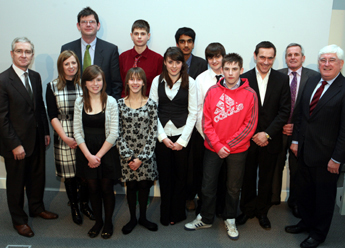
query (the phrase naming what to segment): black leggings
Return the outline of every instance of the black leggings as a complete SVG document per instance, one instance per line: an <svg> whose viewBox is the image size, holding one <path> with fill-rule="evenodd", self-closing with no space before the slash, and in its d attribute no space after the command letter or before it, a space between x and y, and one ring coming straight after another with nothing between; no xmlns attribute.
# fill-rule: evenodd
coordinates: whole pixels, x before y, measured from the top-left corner
<svg viewBox="0 0 345 248"><path fill-rule="evenodd" d="M132 220L136 219L136 193L138 190L138 199L140 207L140 219L145 220L146 220L146 208L150 189L153 183L153 182L148 180L144 180L142 181L130 181L126 182L127 190L127 199L130 213L131 219Z"/></svg>

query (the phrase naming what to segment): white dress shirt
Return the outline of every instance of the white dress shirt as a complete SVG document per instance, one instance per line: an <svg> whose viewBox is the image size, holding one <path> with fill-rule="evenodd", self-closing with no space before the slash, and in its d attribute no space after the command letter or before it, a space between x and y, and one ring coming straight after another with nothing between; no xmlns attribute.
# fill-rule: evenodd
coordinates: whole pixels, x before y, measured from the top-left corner
<svg viewBox="0 0 345 248"><path fill-rule="evenodd" d="M25 78L24 73L27 72L28 74L28 78L29 84L31 88L32 91L31 81L30 80L28 69L25 71L24 71L15 65L13 63L12 68L13 68L15 72L21 80L25 88L26 88L25 82Z"/></svg>
<svg viewBox="0 0 345 248"><path fill-rule="evenodd" d="M195 125L197 112L197 96L195 82L193 78L189 77L188 103L188 116L185 125L179 128L176 127L170 119L163 128L163 127L158 117L158 141L161 142L169 136L174 136L181 135L176 142L185 148L187 146L191 136L193 129ZM165 92L168 98L171 100L175 97L178 92L180 88L181 82L181 78L176 82L174 83L172 88L170 89L164 79L161 83L165 83ZM149 97L157 103L158 106L159 102L158 89L159 79L159 75L154 78L151 86L150 93Z"/></svg>
<svg viewBox="0 0 345 248"><path fill-rule="evenodd" d="M255 67L257 80L259 91L261 102L261 106L263 106L266 92L268 81L270 75L271 69L269 71L266 75L264 79L262 79L261 75L257 68L258 67Z"/></svg>
<svg viewBox="0 0 345 248"><path fill-rule="evenodd" d="M86 52L86 47L87 45L91 45L90 49L89 47L89 52L91 59L91 65L94 65L95 48L96 47L97 37L89 44L87 43L81 38L81 42L82 56L82 61L79 62L83 65L85 50Z"/></svg>

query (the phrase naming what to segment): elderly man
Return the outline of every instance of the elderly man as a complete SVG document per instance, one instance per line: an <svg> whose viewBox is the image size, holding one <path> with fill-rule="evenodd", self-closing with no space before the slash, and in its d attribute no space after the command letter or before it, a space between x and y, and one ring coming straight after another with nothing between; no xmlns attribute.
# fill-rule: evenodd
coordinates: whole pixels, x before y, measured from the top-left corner
<svg viewBox="0 0 345 248"><path fill-rule="evenodd" d="M296 117L297 109L299 105L302 93L308 79L308 78L319 75L319 73L313 70L303 67L302 65L305 60L304 52L302 46L296 43L291 43L286 47L285 58L287 68L280 69L279 71L289 76L291 99L291 111L289 119L283 128L283 144L282 149L278 156L277 164L274 172L272 188L272 204L280 204L282 181L282 175L287 157L287 151L289 154L288 158L290 174L290 180L288 206L291 208L294 217L300 217L296 203L296 196L298 188L296 181L297 163L297 158L289 148L291 144L291 138L293 127Z"/></svg>
<svg viewBox="0 0 345 248"><path fill-rule="evenodd" d="M339 176L340 164L345 162L345 79L340 72L344 63L344 53L342 49L335 45L330 45L320 49L318 64L321 75L309 79L304 90L300 103L298 119L295 123L292 138L292 143L290 148L298 158L298 169L299 187L297 204L301 216L301 220L297 225L287 226L284 230L289 233L294 233L308 232L309 236L301 243L300 247L316 247L325 240L331 224L335 202L337 185L337 181Z"/></svg>
<svg viewBox="0 0 345 248"><path fill-rule="evenodd" d="M7 174L6 187L8 205L14 227L20 235L28 237L35 236L28 223L28 215L23 211L24 203L24 188L26 188L30 216L38 216L45 219L53 219L58 218L58 215L45 210L43 201L43 197L45 182L45 148L50 142L49 132L47 118L42 96L41 76L36 72L28 69L34 54L34 46L26 37L13 39L11 55L14 64L8 69L0 74L0 153L4 157Z"/></svg>

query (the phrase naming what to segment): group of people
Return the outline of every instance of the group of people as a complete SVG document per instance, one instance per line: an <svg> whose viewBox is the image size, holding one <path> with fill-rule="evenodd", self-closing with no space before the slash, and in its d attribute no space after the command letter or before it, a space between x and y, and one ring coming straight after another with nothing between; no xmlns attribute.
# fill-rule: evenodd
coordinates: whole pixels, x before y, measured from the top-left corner
<svg viewBox="0 0 345 248"><path fill-rule="evenodd" d="M54 152L56 175L64 179L73 221L81 226L83 214L96 222L87 234L92 238L99 236L107 240L114 233L112 220L115 204L113 185L120 181L126 184L130 220L121 230L127 235L139 224L151 231L158 231L158 225L147 219L146 212L150 189L154 181L159 179L161 196L160 223L165 226L173 225L186 219L186 209L196 209L196 219L184 226L187 231L212 227L215 215L222 217L229 237L234 240L240 238L237 226L245 224L249 218L257 217L261 228L270 229L271 225L267 215L271 205L280 204L282 174L288 153L290 176L290 192L288 204L295 216L301 219L299 224L284 228L287 233L310 233L300 247L316 247L325 240L331 224L336 196L336 184L345 155L345 80L340 71L344 62L344 51L336 45L326 46L320 50L318 63L320 73L303 67L305 58L302 46L296 43L288 44L285 53L287 68L277 71L272 68L277 48L269 41L259 42L254 51L255 68L243 74L243 58L235 53L226 54L224 46L219 43L210 43L205 50L205 60L192 54L196 33L190 28L180 28L175 35L176 47L168 47L163 57L148 48L147 43L150 38L150 26L145 20L138 20L133 23L131 37L135 46L119 56L117 47L96 37L100 24L97 13L87 6L78 15L77 27L81 33L81 39L63 45L57 62L58 78L47 84L46 99L48 115L54 131ZM39 216L45 219L56 219L59 215L45 210L43 202L45 175L45 148L50 142L48 120L42 96L41 80L38 73L28 69L34 54L34 45L23 36L12 41L12 66L0 75L0 151L5 160L7 175L6 185L8 204L14 227L21 236L32 237L34 233L28 224L28 215L23 211L25 186L30 216ZM140 217L135 216L138 201ZM237 215L238 204L242 213ZM198 196L197 207L193 200Z"/></svg>

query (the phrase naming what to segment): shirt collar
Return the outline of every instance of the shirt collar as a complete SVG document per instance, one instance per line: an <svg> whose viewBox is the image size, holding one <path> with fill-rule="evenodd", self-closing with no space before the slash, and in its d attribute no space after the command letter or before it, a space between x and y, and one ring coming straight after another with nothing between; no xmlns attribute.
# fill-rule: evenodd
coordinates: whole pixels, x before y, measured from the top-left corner
<svg viewBox="0 0 345 248"><path fill-rule="evenodd" d="M139 55L135 49L134 45L132 50L131 48L131 55L133 58L137 56L138 55ZM149 50L148 46L146 46L146 49L141 53L142 57L147 57L147 52L148 54Z"/></svg>
<svg viewBox="0 0 345 248"><path fill-rule="evenodd" d="M261 78L261 75L257 68L257 66L255 66L256 75L258 76L258 73ZM270 69L266 76L265 77L265 78L270 76L271 69Z"/></svg>
<svg viewBox="0 0 345 248"><path fill-rule="evenodd" d="M228 87L226 83L225 79L222 80L223 84L224 87L228 89L232 90L236 89L240 87L241 79L239 78L237 83L231 88Z"/></svg>
<svg viewBox="0 0 345 248"><path fill-rule="evenodd" d="M320 82L325 81L330 85L335 81L338 76L339 76L340 72L339 72L336 77L332 79L327 81L322 79L322 76Z"/></svg>
<svg viewBox="0 0 345 248"><path fill-rule="evenodd" d="M28 74L28 69L25 71L24 71L18 67L14 64L12 64L12 67L17 75L18 75L19 79L26 71Z"/></svg>
<svg viewBox="0 0 345 248"><path fill-rule="evenodd" d="M188 66L189 67L190 67L193 54L192 56L192 53L188 59L187 59L186 63Z"/></svg>
<svg viewBox="0 0 345 248"><path fill-rule="evenodd" d="M90 44L86 43L83 39L84 38L81 38L81 42L82 46L86 48L87 45L91 45L91 47L94 51L95 49L96 44L97 40L97 36Z"/></svg>
<svg viewBox="0 0 345 248"><path fill-rule="evenodd" d="M300 77L302 72L302 67L299 68L299 69L295 71ZM288 75L290 75L293 71L289 68L288 69Z"/></svg>

